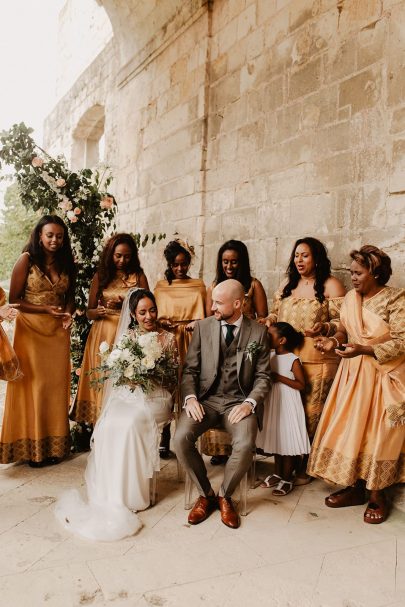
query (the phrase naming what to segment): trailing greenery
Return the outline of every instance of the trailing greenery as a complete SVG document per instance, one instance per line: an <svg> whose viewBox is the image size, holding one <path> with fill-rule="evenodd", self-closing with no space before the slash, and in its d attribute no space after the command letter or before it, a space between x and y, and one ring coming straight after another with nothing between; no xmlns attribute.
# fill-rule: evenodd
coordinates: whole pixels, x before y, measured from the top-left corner
<svg viewBox="0 0 405 607"><path fill-rule="evenodd" d="M27 241L32 230L38 220L38 214L28 207L28 209L22 204L18 186L17 184L12 184L7 189L4 198L4 206L1 211L0 234L0 255L1 259L0 272L0 280L4 280L10 277L11 272L15 262Z"/></svg>

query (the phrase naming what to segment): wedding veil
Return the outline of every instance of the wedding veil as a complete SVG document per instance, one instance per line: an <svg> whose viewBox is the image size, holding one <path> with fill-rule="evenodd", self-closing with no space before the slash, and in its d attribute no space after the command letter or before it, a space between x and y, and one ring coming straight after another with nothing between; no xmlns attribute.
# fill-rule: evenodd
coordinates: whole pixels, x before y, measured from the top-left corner
<svg viewBox="0 0 405 607"><path fill-rule="evenodd" d="M128 330L131 318L130 307L130 300L133 293L140 289L140 287L133 287L129 289L122 306L120 317L114 340L113 347L119 342L122 337ZM111 380L107 380L104 385L103 397L102 399L101 412L99 418L100 419L106 411L109 399L113 386Z"/></svg>

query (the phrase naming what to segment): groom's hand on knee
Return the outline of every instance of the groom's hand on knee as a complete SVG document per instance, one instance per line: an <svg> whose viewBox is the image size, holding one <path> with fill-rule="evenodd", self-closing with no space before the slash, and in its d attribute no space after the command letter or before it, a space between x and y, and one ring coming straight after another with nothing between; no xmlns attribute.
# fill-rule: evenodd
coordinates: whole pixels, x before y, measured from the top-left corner
<svg viewBox="0 0 405 607"><path fill-rule="evenodd" d="M237 423L246 417L252 414L252 405L248 402L244 402L244 403L234 406L228 416L228 420L233 424Z"/></svg>
<svg viewBox="0 0 405 607"><path fill-rule="evenodd" d="M196 398L190 397L192 398L188 398L185 406L185 410L188 417L192 417L196 421L201 422L205 414L205 412L202 406Z"/></svg>

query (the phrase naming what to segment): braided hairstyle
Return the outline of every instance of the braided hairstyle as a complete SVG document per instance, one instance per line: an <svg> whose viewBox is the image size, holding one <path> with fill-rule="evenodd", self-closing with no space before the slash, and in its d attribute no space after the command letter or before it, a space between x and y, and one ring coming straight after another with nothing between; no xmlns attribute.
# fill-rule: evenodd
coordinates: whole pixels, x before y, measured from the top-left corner
<svg viewBox="0 0 405 607"><path fill-rule="evenodd" d="M303 344L304 338L304 334L300 332L295 330L292 325L286 322L277 322L272 325L276 330L280 338L283 337L286 339L286 349L291 351Z"/></svg>
<svg viewBox="0 0 405 607"><path fill-rule="evenodd" d="M186 260L189 265L191 264L191 255L189 251L185 248L177 241L173 240L168 243L164 250L163 254L166 260L167 264L167 268L164 275L170 285L175 277L171 266L175 262L175 258L180 254L184 254Z"/></svg>

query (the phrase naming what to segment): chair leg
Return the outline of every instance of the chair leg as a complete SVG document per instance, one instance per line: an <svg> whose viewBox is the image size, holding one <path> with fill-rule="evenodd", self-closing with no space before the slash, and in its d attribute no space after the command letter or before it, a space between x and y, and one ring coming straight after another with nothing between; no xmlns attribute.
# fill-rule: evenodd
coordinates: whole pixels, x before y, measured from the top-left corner
<svg viewBox="0 0 405 607"><path fill-rule="evenodd" d="M248 484L249 486L248 479L248 473L249 475L248 471L243 477L241 480L239 488L240 493L240 497L239 510L241 516L246 516L247 514L247 500Z"/></svg>
<svg viewBox="0 0 405 607"><path fill-rule="evenodd" d="M158 495L158 471L154 471L152 478L150 480L150 506L154 506L156 503Z"/></svg>
<svg viewBox="0 0 405 607"><path fill-rule="evenodd" d="M189 511L192 507L193 483L190 477L186 472L185 474L185 486L184 505L184 509Z"/></svg>
<svg viewBox="0 0 405 607"><path fill-rule="evenodd" d="M250 488L253 489L256 487L256 453L254 453L253 456L250 472Z"/></svg>
<svg viewBox="0 0 405 607"><path fill-rule="evenodd" d="M177 474L177 480L179 483L183 481L183 471L179 461L176 456Z"/></svg>

